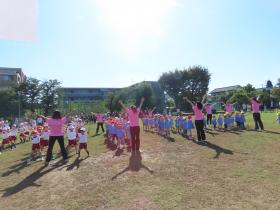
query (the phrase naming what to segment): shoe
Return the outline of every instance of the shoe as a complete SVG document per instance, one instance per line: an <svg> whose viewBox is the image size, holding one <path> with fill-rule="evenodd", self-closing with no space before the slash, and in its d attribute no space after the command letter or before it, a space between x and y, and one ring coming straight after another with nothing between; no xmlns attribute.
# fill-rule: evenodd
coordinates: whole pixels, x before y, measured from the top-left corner
<svg viewBox="0 0 280 210"><path fill-rule="evenodd" d="M45 162L44 166L47 167L49 164L49 162Z"/></svg>

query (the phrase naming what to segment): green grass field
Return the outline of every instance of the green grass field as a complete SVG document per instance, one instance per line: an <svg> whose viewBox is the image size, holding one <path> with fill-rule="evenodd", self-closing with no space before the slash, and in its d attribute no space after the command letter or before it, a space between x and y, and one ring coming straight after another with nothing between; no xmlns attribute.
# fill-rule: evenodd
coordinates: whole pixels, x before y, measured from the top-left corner
<svg viewBox="0 0 280 210"><path fill-rule="evenodd" d="M141 132L141 156L133 157L127 152L118 154L105 147L103 135L92 137L95 132L95 125L89 125L90 136L89 143L90 158L85 158L87 154L83 152L79 160L73 152L68 164L60 165L60 159L55 159L51 165L44 169L42 161L37 161L27 166L26 161L31 149L30 143L20 144L15 150L4 152L0 157L0 210L16 209L20 210L29 209L53 210L58 209L68 210L83 209L212 209L280 209L279 197L280 191L280 178L279 174L280 168L280 126L276 121L276 113L262 113L262 118L266 131L262 132L252 131L253 126L251 114L247 116L250 129L245 131L235 131L229 132L207 131L208 144L200 145L187 140L178 135L172 133L173 142L153 134ZM59 151L57 146L54 151Z"/></svg>

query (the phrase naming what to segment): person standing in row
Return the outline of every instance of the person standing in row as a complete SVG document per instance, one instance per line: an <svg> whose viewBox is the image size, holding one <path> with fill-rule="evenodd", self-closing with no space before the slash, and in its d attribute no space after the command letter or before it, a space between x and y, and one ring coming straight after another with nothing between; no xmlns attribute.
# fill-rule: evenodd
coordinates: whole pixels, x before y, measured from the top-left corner
<svg viewBox="0 0 280 210"><path fill-rule="evenodd" d="M99 127L101 127L103 133L104 133L104 129L103 125L104 121L104 114L103 114L99 112L97 112L96 116L97 126L96 131L96 135L98 135Z"/></svg>
<svg viewBox="0 0 280 210"><path fill-rule="evenodd" d="M191 101L186 97L183 98L191 105L194 112L195 118L195 125L197 132L197 139L199 143L200 143L206 140L206 137L204 129L204 123L203 108L203 104L205 100L207 95L204 95L202 101L198 101L195 103Z"/></svg>
<svg viewBox="0 0 280 210"><path fill-rule="evenodd" d="M144 97L142 97L141 100L139 107L137 109L134 105L129 108L126 108L121 100L119 100L119 104L120 103L122 107L128 115L128 120L129 118L131 137L132 155L136 154L140 154L140 133L139 118L139 114L141 110L144 101Z"/></svg>
<svg viewBox="0 0 280 210"><path fill-rule="evenodd" d="M230 103L229 99L228 102L227 100L225 104L223 101L221 102L224 106L224 111L231 114L234 112L234 105L237 103Z"/></svg>
<svg viewBox="0 0 280 210"><path fill-rule="evenodd" d="M253 117L255 124L255 130L258 130L260 128L262 130L264 130L264 127L261 119L260 110L260 103L257 97L249 98L248 96L248 98L251 103L253 113Z"/></svg>
<svg viewBox="0 0 280 210"><path fill-rule="evenodd" d="M54 146L56 140L58 141L62 154L64 160L68 160L68 156L64 145L64 125L66 121L66 117L62 117L60 111L56 110L53 114L52 117L47 117L40 115L46 122L48 125L50 129L49 139L49 143L48 147L46 160L45 165L46 167L48 164L52 157L53 146Z"/></svg>

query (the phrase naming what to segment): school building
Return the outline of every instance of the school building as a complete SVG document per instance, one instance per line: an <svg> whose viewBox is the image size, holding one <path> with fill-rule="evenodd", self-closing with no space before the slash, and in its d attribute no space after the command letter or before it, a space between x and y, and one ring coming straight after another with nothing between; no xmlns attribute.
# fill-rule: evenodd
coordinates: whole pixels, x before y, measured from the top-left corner
<svg viewBox="0 0 280 210"><path fill-rule="evenodd" d="M0 67L0 88L4 88L13 87L18 85L26 81L26 77L21 68L14 68Z"/></svg>
<svg viewBox="0 0 280 210"><path fill-rule="evenodd" d="M61 90L64 97L64 102L68 103L69 102L73 101L84 102L88 102L98 100L104 100L108 94L108 93L112 92L113 93L120 90L120 88L87 88L69 87L62 87Z"/></svg>

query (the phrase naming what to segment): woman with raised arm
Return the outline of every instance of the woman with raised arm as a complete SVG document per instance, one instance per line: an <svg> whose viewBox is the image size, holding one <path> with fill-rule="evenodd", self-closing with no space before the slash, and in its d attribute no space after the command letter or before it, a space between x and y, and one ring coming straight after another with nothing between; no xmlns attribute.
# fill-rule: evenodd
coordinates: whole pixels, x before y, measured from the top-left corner
<svg viewBox="0 0 280 210"><path fill-rule="evenodd" d="M197 133L197 139L199 143L200 143L206 140L206 137L204 129L204 125L203 108L203 104L206 98L206 96L205 94L202 100L203 101L197 101L196 103L192 102L186 97L183 98L192 106L192 107L195 117L195 125Z"/></svg>
<svg viewBox="0 0 280 210"><path fill-rule="evenodd" d="M250 102L252 107L253 117L255 124L255 130L258 130L260 128L262 130L264 130L264 127L261 119L260 110L260 103L257 97L249 98L247 95L247 99L248 98Z"/></svg>
<svg viewBox="0 0 280 210"><path fill-rule="evenodd" d="M230 102L228 99L225 104L223 101L221 102L224 106L225 108L225 112L227 112L231 114L234 112L234 107L233 106L237 103L230 103Z"/></svg>
<svg viewBox="0 0 280 210"><path fill-rule="evenodd" d="M212 122L213 110L213 106L217 103L210 104L212 103L207 102L202 104L204 105L203 106L206 112L207 120L206 122L208 126L211 126ZM205 99L207 99L207 92L206 95Z"/></svg>
<svg viewBox="0 0 280 210"><path fill-rule="evenodd" d="M66 117L62 117L60 111L56 110L53 114L52 117L47 117L40 115L46 122L48 125L50 129L49 142L46 159L45 166L47 166L52 157L52 151L56 140L58 140L62 154L64 160L67 160L68 156L64 145L64 125L66 121Z"/></svg>
<svg viewBox="0 0 280 210"><path fill-rule="evenodd" d="M139 114L144 101L144 97L142 97L141 100L139 107L137 109L134 105L129 108L125 107L122 101L120 99L119 102L128 115L130 126L132 149L132 155L136 154L140 154L140 133L139 118Z"/></svg>

